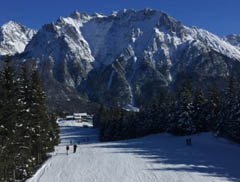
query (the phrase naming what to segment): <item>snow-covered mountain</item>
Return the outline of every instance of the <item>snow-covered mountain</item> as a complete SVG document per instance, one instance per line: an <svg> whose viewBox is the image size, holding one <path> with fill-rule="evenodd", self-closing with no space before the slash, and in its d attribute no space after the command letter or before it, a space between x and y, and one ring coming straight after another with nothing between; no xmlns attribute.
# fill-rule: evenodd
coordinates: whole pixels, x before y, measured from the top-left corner
<svg viewBox="0 0 240 182"><path fill-rule="evenodd" d="M176 49L181 45L192 42L202 43L206 46L232 58L240 59L240 51L233 46L217 36L205 30L194 27L186 27L180 22L170 17L164 12L147 9L138 11L134 10L125 10L125 9L118 12L114 12L109 16L105 16L101 14L97 14L89 15L85 13L80 13L76 11L67 18L60 17L55 23L44 25L38 34L29 45L27 51L31 51L33 56L39 57L43 51L46 58L55 50L57 55L60 48L58 41L62 41L71 49L71 52L79 58L91 61L96 60L104 64L111 64L115 59L115 57L120 55L123 51L131 46L134 48L134 53L138 56L146 56L146 51L154 53L159 51L158 49L164 50L165 54L170 54L172 47ZM167 45L168 49L161 47L156 47L158 43ZM45 50L44 47L50 46L54 46L49 50ZM39 40L40 45L36 45L36 40ZM237 38L237 36L231 35L233 37ZM64 40L59 40L61 38Z"/></svg>
<svg viewBox="0 0 240 182"><path fill-rule="evenodd" d="M234 46L235 46L239 47L240 50L240 36L240 35L235 34L231 34L226 36L225 35L224 40L228 42Z"/></svg>
<svg viewBox="0 0 240 182"><path fill-rule="evenodd" d="M26 46L36 32L36 31L20 24L12 21L9 21L9 22L5 24L0 27L0 55L13 55L17 53L22 53L24 50Z"/></svg>
<svg viewBox="0 0 240 182"><path fill-rule="evenodd" d="M84 59L92 61L100 57L109 58L106 60L98 60L104 64L112 63L115 58L107 54L119 55L122 51L132 45L137 45L138 49L135 53L140 55L142 54L142 50L148 48L148 41L151 41L155 38L159 39L163 44L171 43L176 47L188 41L198 40L199 41L221 53L239 59L240 55L239 51L234 47L225 42L220 38L204 30L194 27L190 28L183 25L163 12L146 9L141 11L131 10L124 10L114 13L108 17L98 14L89 15L85 13L74 12L73 14L66 18L61 17L56 21L58 22L45 25L43 27L36 38L29 44L27 51L33 50L31 55L39 57L42 52L44 52L44 56L48 57L51 51L56 51L58 55L59 46L59 42L53 40L62 38L63 40L71 50L71 52ZM54 47L49 50L45 50L44 48L50 45ZM37 38L39 41L40 45L36 45ZM139 43L144 43L144 45L139 45ZM172 37L172 41L168 40Z"/></svg>
<svg viewBox="0 0 240 182"><path fill-rule="evenodd" d="M149 9L139 10L128 10L124 9L107 16L97 13L90 15L86 13L73 12L69 17L61 17L54 23L44 25L29 42L22 57L25 59L33 59L37 61L42 80L45 80L45 90L51 90L50 98L58 98L58 102L65 100L72 100L66 92L71 90L72 96L79 92L81 97L88 98L93 101L124 106L128 104L134 105L138 105L142 104L143 100L150 97L156 93L162 88L170 85L175 86L178 80L186 76L199 85L204 84L210 80L219 81L226 76L232 71L239 72L240 64L240 50L238 46L225 38L223 39L205 30L195 27L188 27L163 12ZM54 89L53 85L58 85L58 89Z"/></svg>

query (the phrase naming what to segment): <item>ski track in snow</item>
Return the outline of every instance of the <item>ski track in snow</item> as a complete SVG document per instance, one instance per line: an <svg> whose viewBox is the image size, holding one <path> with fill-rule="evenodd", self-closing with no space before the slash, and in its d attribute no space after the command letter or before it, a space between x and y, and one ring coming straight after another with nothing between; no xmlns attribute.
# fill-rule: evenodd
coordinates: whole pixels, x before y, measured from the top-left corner
<svg viewBox="0 0 240 182"><path fill-rule="evenodd" d="M240 173L238 168L240 161L239 156L240 150L240 146L220 138L216 138L209 133L205 133L192 136L193 146L186 146L185 141L186 137L175 137L168 134L161 134L153 135L137 139L114 142L99 143L97 139L97 129L81 127L88 124L76 123L73 121L65 121L59 124L61 128L60 132L61 142L56 148L51 157L37 172L31 179L26 182L194 182L240 182ZM70 146L69 155L66 155L65 145L71 142L78 143L77 153L73 153L73 147ZM88 138L88 142L84 141Z"/></svg>

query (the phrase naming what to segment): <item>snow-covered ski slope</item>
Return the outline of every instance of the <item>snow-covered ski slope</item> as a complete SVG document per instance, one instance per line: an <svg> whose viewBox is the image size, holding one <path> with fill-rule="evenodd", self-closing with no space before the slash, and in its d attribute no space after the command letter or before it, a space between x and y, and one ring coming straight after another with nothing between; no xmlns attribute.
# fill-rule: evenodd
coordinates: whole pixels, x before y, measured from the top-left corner
<svg viewBox="0 0 240 182"><path fill-rule="evenodd" d="M175 137L168 134L159 134L137 139L114 142L99 143L97 140L97 130L85 127L88 124L80 124L73 121L64 121L60 123L61 129L61 143L56 149L52 156L38 171L34 176L26 182L236 182L240 181L240 156L240 145L232 143L220 138L216 138L208 133L192 136L193 146L186 146L185 141L186 137ZM69 155L66 155L65 145L71 142L78 143L77 153L73 153L73 148L71 145Z"/></svg>

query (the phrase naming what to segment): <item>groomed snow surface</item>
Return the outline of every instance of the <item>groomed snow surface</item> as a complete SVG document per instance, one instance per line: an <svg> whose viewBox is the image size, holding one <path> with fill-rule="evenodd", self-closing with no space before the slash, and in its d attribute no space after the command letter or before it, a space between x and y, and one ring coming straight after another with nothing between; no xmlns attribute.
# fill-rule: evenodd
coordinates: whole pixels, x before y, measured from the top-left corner
<svg viewBox="0 0 240 182"><path fill-rule="evenodd" d="M216 138L210 132L192 136L192 146L186 146L185 141L186 137L177 137L166 134L158 134L145 137L138 139L101 143L97 139L98 131L90 127L91 125L87 123L77 123L73 121L61 121L59 124L61 128L61 141L60 145L56 147L55 152L51 154L52 156L37 172L34 176L26 182L240 182L240 160L239 156L240 152L240 145L228 141L221 138ZM73 153L73 148L71 145L69 155L66 155L66 145L72 143L78 143L77 153Z"/></svg>

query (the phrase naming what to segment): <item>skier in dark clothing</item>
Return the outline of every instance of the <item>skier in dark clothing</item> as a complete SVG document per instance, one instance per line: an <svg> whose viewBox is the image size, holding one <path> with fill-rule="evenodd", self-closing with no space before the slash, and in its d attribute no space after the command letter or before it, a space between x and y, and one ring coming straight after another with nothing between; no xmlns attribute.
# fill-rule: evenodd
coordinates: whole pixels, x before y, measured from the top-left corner
<svg viewBox="0 0 240 182"><path fill-rule="evenodd" d="M187 146L188 145L192 145L191 138L187 138L186 141Z"/></svg>
<svg viewBox="0 0 240 182"><path fill-rule="evenodd" d="M69 146L69 145L66 145L66 152L68 153L66 153L68 156Z"/></svg>
<svg viewBox="0 0 240 182"><path fill-rule="evenodd" d="M75 153L77 148L77 145L75 143L73 146L73 153Z"/></svg>

